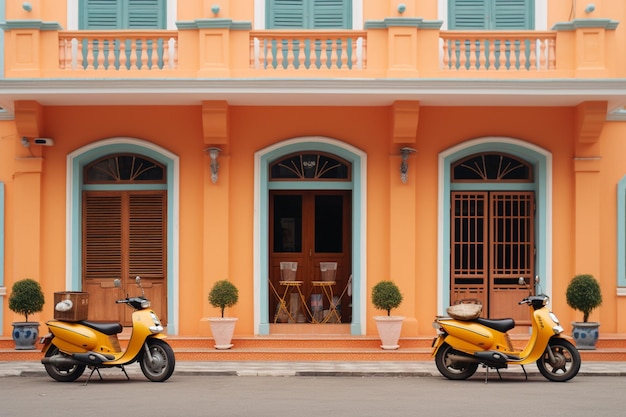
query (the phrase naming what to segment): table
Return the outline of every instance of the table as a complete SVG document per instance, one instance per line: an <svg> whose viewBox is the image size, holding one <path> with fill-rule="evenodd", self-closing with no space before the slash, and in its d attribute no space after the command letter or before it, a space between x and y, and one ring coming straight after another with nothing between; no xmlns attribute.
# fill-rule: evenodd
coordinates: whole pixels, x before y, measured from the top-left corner
<svg viewBox="0 0 626 417"><path fill-rule="evenodd" d="M303 281L279 281L280 286L283 287L282 294L278 292L270 280L270 285L278 300L279 306L275 314L274 323L277 323L279 316L284 312L288 318L288 322L295 323L297 322L297 310L294 318L291 309L290 301L287 300L287 296L291 294L295 288L301 303L300 309L303 307L308 310L305 297L301 289Z"/></svg>
<svg viewBox="0 0 626 417"><path fill-rule="evenodd" d="M334 281L312 281L312 294L315 288L320 288L322 293L324 294L329 303L329 309L328 314L319 321L311 314L312 322L317 323L326 323L330 321L334 317L336 321L332 321L336 323L341 323L341 318L337 310L337 306L333 300L333 288L337 283Z"/></svg>

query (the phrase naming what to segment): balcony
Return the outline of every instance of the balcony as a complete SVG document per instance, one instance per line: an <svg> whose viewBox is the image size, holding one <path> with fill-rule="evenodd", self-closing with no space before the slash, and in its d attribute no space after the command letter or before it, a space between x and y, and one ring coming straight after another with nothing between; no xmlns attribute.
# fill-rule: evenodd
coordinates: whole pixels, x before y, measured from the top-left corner
<svg viewBox="0 0 626 417"><path fill-rule="evenodd" d="M413 19L411 25L396 20L367 25L365 30L323 31L249 30L249 24L234 24L230 20L222 25L187 25L177 31L74 31L52 30L48 27L18 28L5 24L5 78L82 78L178 78L186 79L209 78L271 78L330 79L343 78L375 79L388 78L400 79L427 78L454 79L463 78L494 79L615 78L625 70L618 67L610 52L615 49L615 21L595 21L591 22L575 21L558 25L552 31L442 31L432 22L426 24L420 19Z"/></svg>

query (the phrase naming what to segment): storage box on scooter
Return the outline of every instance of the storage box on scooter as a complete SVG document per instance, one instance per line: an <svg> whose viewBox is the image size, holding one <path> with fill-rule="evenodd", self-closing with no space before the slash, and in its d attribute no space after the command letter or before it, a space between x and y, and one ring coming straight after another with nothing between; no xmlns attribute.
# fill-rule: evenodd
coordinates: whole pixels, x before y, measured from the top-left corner
<svg viewBox="0 0 626 417"><path fill-rule="evenodd" d="M54 292L54 318L58 320L76 322L84 320L87 320L88 315L89 295L87 292L67 291L63 292ZM59 311L58 304L68 299L71 303L71 308L65 311Z"/></svg>

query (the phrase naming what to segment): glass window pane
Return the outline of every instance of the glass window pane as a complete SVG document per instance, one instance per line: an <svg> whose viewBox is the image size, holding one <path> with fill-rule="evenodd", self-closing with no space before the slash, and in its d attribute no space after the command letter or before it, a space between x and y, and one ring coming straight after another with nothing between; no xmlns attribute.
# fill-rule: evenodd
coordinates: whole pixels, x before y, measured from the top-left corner
<svg viewBox="0 0 626 417"><path fill-rule="evenodd" d="M320 253L338 253L342 252L343 233L343 196L337 195L319 195L315 197L315 252Z"/></svg>
<svg viewBox="0 0 626 417"><path fill-rule="evenodd" d="M302 196L298 195L276 195L274 198L274 220L273 218L274 229L273 233L274 239L274 252L302 252Z"/></svg>

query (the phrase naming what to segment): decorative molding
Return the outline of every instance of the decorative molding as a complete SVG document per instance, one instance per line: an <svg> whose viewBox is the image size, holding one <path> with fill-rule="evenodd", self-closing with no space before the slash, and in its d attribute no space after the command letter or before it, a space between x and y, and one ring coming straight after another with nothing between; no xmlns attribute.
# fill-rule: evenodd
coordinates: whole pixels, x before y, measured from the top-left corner
<svg viewBox="0 0 626 417"><path fill-rule="evenodd" d="M15 123L19 137L23 137L32 138L42 136L43 128L43 108L39 102L33 100L15 101Z"/></svg>
<svg viewBox="0 0 626 417"><path fill-rule="evenodd" d="M420 101L395 101L391 107L391 122L392 130L391 134L393 143L415 143L417 134L417 130L419 119Z"/></svg>
<svg viewBox="0 0 626 417"><path fill-rule="evenodd" d="M598 141L607 117L607 101L587 101L576 106L576 140L581 143L594 143Z"/></svg>
<svg viewBox="0 0 626 417"><path fill-rule="evenodd" d="M180 30L214 29L248 30L252 30L252 23L248 21L233 21L232 19L220 18L215 18L213 19L198 19L191 21L182 21L176 22L176 27Z"/></svg>
<svg viewBox="0 0 626 417"><path fill-rule="evenodd" d="M569 22L561 22L557 23L553 26L551 30L564 31L572 31L577 29L586 28L603 28L607 30L614 30L619 26L619 21L608 19L575 19Z"/></svg>
<svg viewBox="0 0 626 417"><path fill-rule="evenodd" d="M202 119L204 143L208 145L223 144L228 144L229 140L229 106L227 101L202 101Z"/></svg>
<svg viewBox="0 0 626 417"><path fill-rule="evenodd" d="M63 27L59 23L55 22L45 22L38 20L11 20L9 21L0 22L0 26L3 30L8 31L22 29L38 29L42 31L54 31L63 30Z"/></svg>
<svg viewBox="0 0 626 417"><path fill-rule="evenodd" d="M384 29L392 27L413 27L423 29L440 29L444 22L440 20L425 20L421 18L406 18L396 17L394 18L386 18L380 21L366 21L364 25L364 29Z"/></svg>

